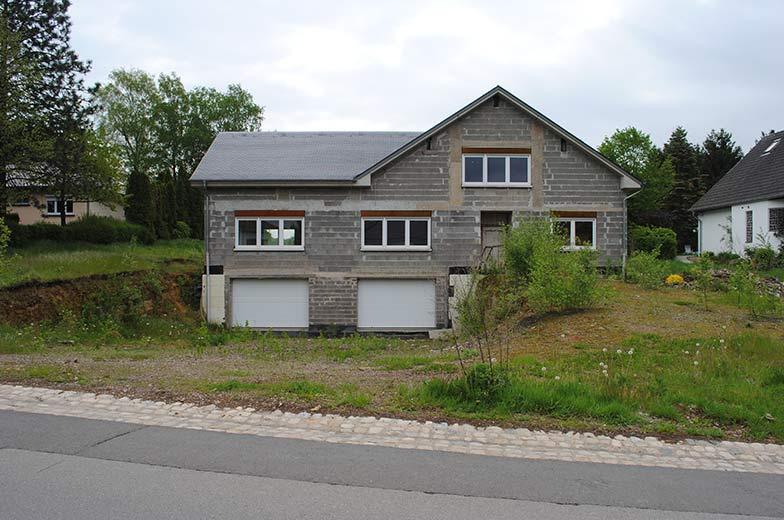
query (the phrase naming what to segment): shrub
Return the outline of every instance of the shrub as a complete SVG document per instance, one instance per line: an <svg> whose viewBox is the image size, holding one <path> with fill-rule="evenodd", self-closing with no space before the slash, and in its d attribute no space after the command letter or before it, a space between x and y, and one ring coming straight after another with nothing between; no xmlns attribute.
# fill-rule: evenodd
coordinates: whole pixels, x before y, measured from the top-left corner
<svg viewBox="0 0 784 520"><path fill-rule="evenodd" d="M0 272L2 272L6 265L7 258L6 256L11 236L11 231L4 221L0 219Z"/></svg>
<svg viewBox="0 0 784 520"><path fill-rule="evenodd" d="M732 252L724 251L714 255L713 260L718 264L726 265L727 264L733 263L740 259L740 256Z"/></svg>
<svg viewBox="0 0 784 520"><path fill-rule="evenodd" d="M30 225L15 225L11 227L12 235L12 239L11 244L15 247L22 246L30 242L42 240L63 241L63 227L58 225L46 223L37 223Z"/></svg>
<svg viewBox="0 0 784 520"><path fill-rule="evenodd" d="M676 234L672 229L660 227L636 226L631 229L631 239L632 249L635 251L651 252L658 251L658 256L664 259L674 259L677 253L677 243Z"/></svg>
<svg viewBox="0 0 784 520"><path fill-rule="evenodd" d="M517 227L505 229L502 247L504 267L511 278L520 283L527 283L533 269L535 251L543 249L559 249L564 243L563 238L554 233L552 223L546 220L528 220Z"/></svg>
<svg viewBox="0 0 784 520"><path fill-rule="evenodd" d="M631 256L627 262L626 271L626 279L628 282L638 284L648 289L654 289L662 285L665 274L665 264L659 260L658 251L649 252L639 251L635 251Z"/></svg>
<svg viewBox="0 0 784 520"><path fill-rule="evenodd" d="M62 241L77 241L101 244L108 244L118 242L129 242L133 240L147 244L154 242L154 237L149 230L142 226L109 217L97 216L85 216L63 227L59 225L44 223L38 223L30 225L18 225L12 227L12 244L17 247L41 240Z"/></svg>
<svg viewBox="0 0 784 520"><path fill-rule="evenodd" d="M757 270L768 270L774 268L777 263L777 256L773 248L768 245L755 248L747 248L746 251L747 256L751 262L753 268Z"/></svg>
<svg viewBox="0 0 784 520"><path fill-rule="evenodd" d="M177 221L172 233L173 238L177 239L181 239L190 238L192 233L190 226L186 222L182 221Z"/></svg>
<svg viewBox="0 0 784 520"><path fill-rule="evenodd" d="M596 304L599 298L598 276L596 269L596 256L593 250L582 250L570 252L564 252L558 249L537 249L533 258L534 262L526 294L529 305L535 312L553 312L589 308Z"/></svg>

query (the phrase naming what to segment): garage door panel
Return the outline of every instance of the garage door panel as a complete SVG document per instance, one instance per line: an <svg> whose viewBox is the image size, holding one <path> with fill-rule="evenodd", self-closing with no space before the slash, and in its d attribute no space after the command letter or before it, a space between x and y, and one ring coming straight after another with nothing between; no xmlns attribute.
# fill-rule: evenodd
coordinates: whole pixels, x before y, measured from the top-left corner
<svg viewBox="0 0 784 520"><path fill-rule="evenodd" d="M358 327L363 328L394 329L419 328L434 328L436 303L434 281L430 280L359 280L358 285Z"/></svg>
<svg viewBox="0 0 784 520"><path fill-rule="evenodd" d="M308 284L307 280L242 279L232 281L232 321L235 326L248 326L256 328L307 328L309 324L308 315Z"/></svg>

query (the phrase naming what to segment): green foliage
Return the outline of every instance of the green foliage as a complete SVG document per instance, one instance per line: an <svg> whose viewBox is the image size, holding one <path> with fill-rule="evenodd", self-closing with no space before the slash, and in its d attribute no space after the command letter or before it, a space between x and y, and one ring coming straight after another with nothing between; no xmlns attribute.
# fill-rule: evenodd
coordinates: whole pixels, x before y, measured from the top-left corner
<svg viewBox="0 0 784 520"><path fill-rule="evenodd" d="M703 304L706 310L708 307L708 293L712 290L714 285L713 272L713 264L710 258L706 256L699 256L695 263L695 268L693 272L694 280L694 284L700 293Z"/></svg>
<svg viewBox="0 0 784 520"><path fill-rule="evenodd" d="M671 161L662 155L649 136L633 127L617 130L610 137L606 137L599 147L599 151L633 175L643 181L644 186L635 196L628 201L628 212L630 221L639 224L662 224L665 220L662 210L662 204L672 190L675 172Z"/></svg>
<svg viewBox="0 0 784 520"><path fill-rule="evenodd" d="M536 312L555 312L589 308L595 305L600 298L600 294L596 269L596 252L587 249L564 253L559 249L539 249L534 256L534 264L529 285L525 293L530 307Z"/></svg>
<svg viewBox="0 0 784 520"><path fill-rule="evenodd" d="M635 251L630 257L627 262L626 269L626 281L633 283L638 284L648 289L654 289L663 285L664 280L668 273L664 263L659 260L658 249L652 252L642 251Z"/></svg>
<svg viewBox="0 0 784 520"><path fill-rule="evenodd" d="M0 272L4 271L8 260L7 256L8 252L8 248L11 240L11 231L3 219L0 219Z"/></svg>
<svg viewBox="0 0 784 520"><path fill-rule="evenodd" d="M644 226L634 226L631 230L631 241L632 249L636 251L652 252L657 251L660 258L667 259L671 259L675 258L677 250L677 241L675 232L671 229L667 228Z"/></svg>
<svg viewBox="0 0 784 520"><path fill-rule="evenodd" d="M523 222L518 226L506 228L502 238L502 251L504 262L504 268L515 283L525 284L529 282L535 263L535 256L538 251L558 249L566 243L564 237L556 235L553 230L553 223L547 220L539 219L530 219Z"/></svg>
<svg viewBox="0 0 784 520"><path fill-rule="evenodd" d="M191 237L192 232L190 226L186 222L182 221L177 221L172 234L172 238L177 239L186 239Z"/></svg>
<svg viewBox="0 0 784 520"><path fill-rule="evenodd" d="M769 270L777 266L778 262L778 257L776 253L770 245L766 245L758 247L746 249L745 253L751 262L753 268L757 270Z"/></svg>
<svg viewBox="0 0 784 520"><path fill-rule="evenodd" d="M82 242L98 244L109 244L119 242L130 242L134 240L138 242L148 244L152 242L153 238L146 228L141 226L109 217L86 215L64 227L47 223L14 226L13 241L13 247L24 247L37 241L44 240L56 242Z"/></svg>
<svg viewBox="0 0 784 520"><path fill-rule="evenodd" d="M126 189L126 197L127 205L125 209L125 217L130 222L144 227L154 233L155 231L155 212L153 195L150 180L144 172L132 171L128 178L128 183Z"/></svg>
<svg viewBox="0 0 784 520"><path fill-rule="evenodd" d="M675 172L675 177L672 190L667 198L666 205L671 214L672 226L676 231L679 249L688 243L694 248L696 248L696 217L689 209L705 191L699 166L699 148L689 142L686 130L682 127L677 127L663 148L664 155L670 158Z"/></svg>
<svg viewBox="0 0 784 520"><path fill-rule="evenodd" d="M718 131L714 129L709 133L704 142L701 150L700 159L700 165L705 191L709 189L743 157L743 153L741 149L734 141L731 133L722 128Z"/></svg>

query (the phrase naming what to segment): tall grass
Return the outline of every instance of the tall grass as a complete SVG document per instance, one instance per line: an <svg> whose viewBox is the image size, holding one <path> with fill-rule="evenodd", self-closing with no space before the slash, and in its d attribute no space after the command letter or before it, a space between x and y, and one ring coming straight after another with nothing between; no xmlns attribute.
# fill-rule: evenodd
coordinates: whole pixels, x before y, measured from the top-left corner
<svg viewBox="0 0 784 520"><path fill-rule="evenodd" d="M479 384L470 381L471 374L450 380L435 379L401 392L405 402L456 412L503 418L520 414L567 418L596 419L615 426L641 425L654 430L690 433L715 434L717 428L744 428L753 438L784 441L784 341L748 334L731 338L665 340L656 336L634 336L614 348L586 351L545 364L529 358L516 359L509 370L489 383Z"/></svg>

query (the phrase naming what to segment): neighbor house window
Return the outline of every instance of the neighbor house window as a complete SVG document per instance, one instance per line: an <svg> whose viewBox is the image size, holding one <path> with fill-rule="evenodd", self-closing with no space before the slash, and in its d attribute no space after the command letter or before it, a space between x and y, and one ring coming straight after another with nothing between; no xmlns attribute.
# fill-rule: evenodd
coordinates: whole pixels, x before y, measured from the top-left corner
<svg viewBox="0 0 784 520"><path fill-rule="evenodd" d="M579 219L581 218L565 219L557 219L555 224L558 231L566 239L565 249L595 249L596 245L596 219Z"/></svg>
<svg viewBox="0 0 784 520"><path fill-rule="evenodd" d="M524 154L508 155L486 154L464 154L463 159L463 186L492 187L525 187L530 186L530 155Z"/></svg>
<svg viewBox="0 0 784 520"><path fill-rule="evenodd" d="M769 231L778 234L784 234L784 207L779 208L769 208Z"/></svg>
<svg viewBox="0 0 784 520"><path fill-rule="evenodd" d="M361 219L362 250L430 250L430 218L416 216L392 216L366 216Z"/></svg>
<svg viewBox="0 0 784 520"><path fill-rule="evenodd" d="M745 243L753 243L753 211L745 211L746 218L745 223Z"/></svg>
<svg viewBox="0 0 784 520"><path fill-rule="evenodd" d="M241 215L235 218L235 232L236 240L235 245L237 250L304 250L304 217L294 216L280 216L272 214L271 215L254 217Z"/></svg>
<svg viewBox="0 0 784 520"><path fill-rule="evenodd" d="M61 213L60 202L57 198L46 198L46 215L60 215ZM65 215L74 215L74 211L73 200L67 199L65 202Z"/></svg>

